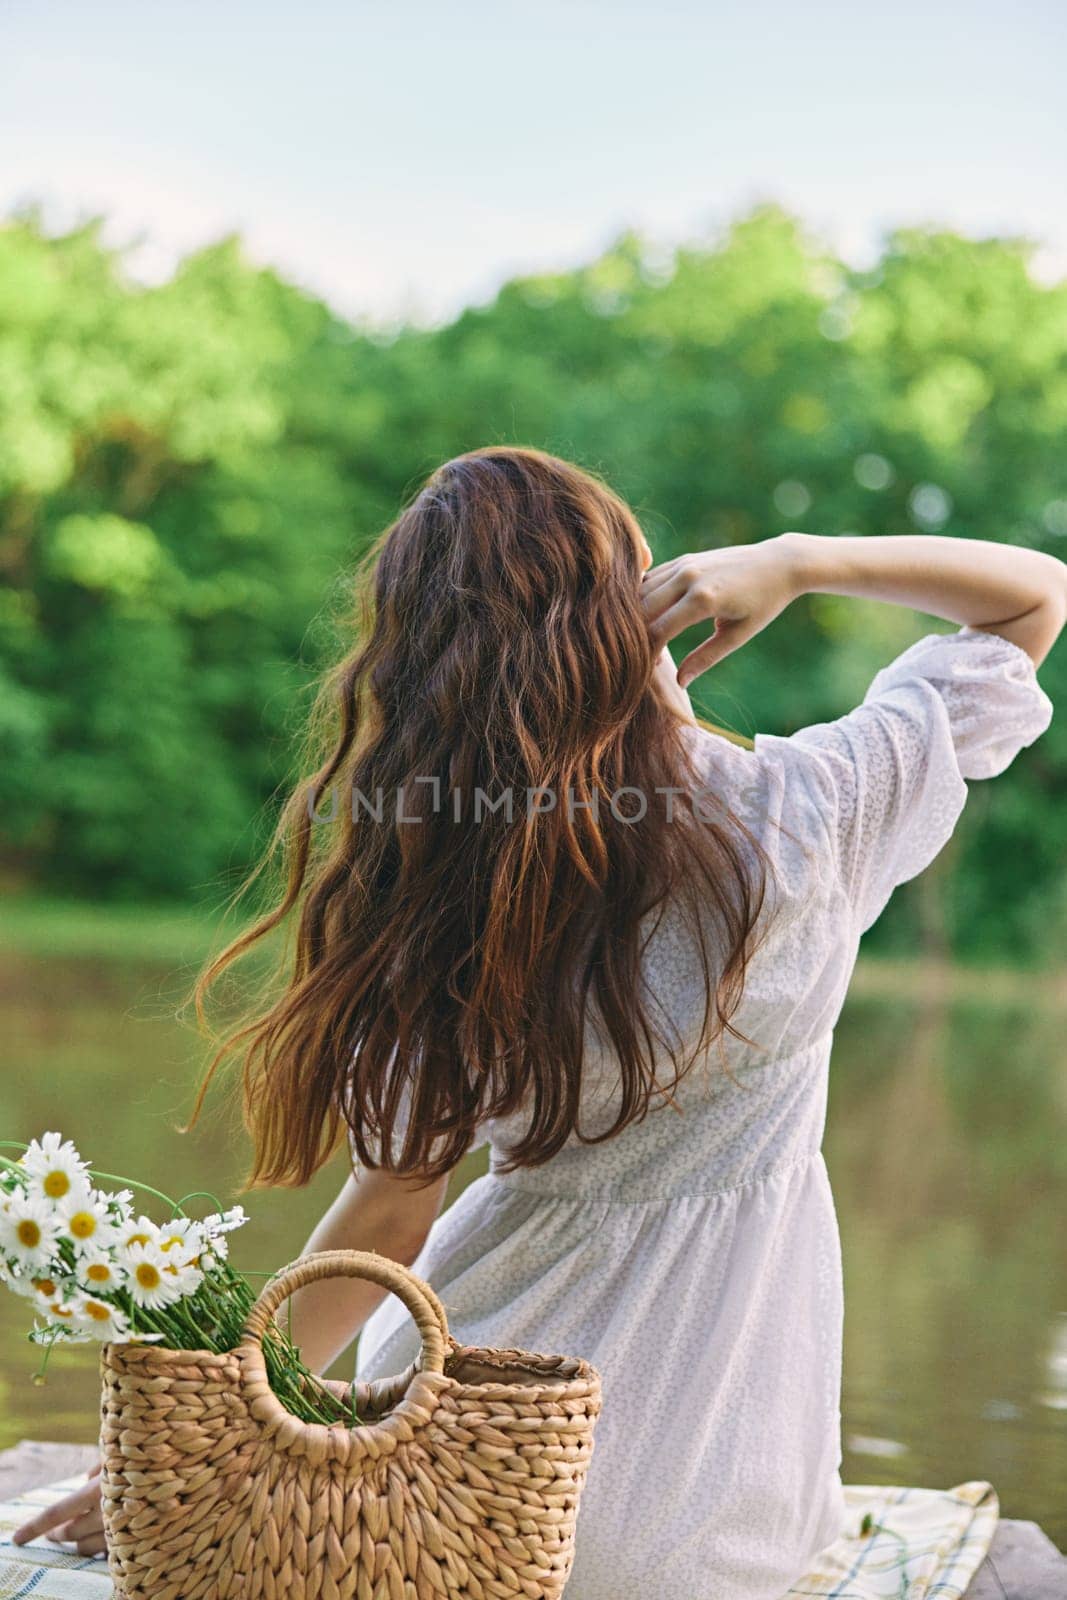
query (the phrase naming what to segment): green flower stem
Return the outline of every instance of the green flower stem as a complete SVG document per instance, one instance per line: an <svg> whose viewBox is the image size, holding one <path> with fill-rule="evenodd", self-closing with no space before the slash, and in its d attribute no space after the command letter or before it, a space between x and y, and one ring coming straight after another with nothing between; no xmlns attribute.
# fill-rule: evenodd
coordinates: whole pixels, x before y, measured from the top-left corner
<svg viewBox="0 0 1067 1600"><path fill-rule="evenodd" d="M209 1191L191 1191L172 1203L174 1213L183 1212L187 1201L198 1199L206 1199L212 1202L216 1211L221 1214L225 1209L218 1197Z"/></svg>
<svg viewBox="0 0 1067 1600"><path fill-rule="evenodd" d="M31 1381L37 1386L43 1386L46 1381L47 1367L57 1340L62 1336L58 1327L54 1332L52 1337L45 1347L39 1366L33 1374Z"/></svg>
<svg viewBox="0 0 1067 1600"><path fill-rule="evenodd" d="M115 1174L104 1172L94 1168L90 1168L90 1175L95 1179L101 1179L119 1184L125 1187L133 1188L151 1195L171 1208L172 1214L177 1210L177 1203L169 1196L147 1184Z"/></svg>
<svg viewBox="0 0 1067 1600"><path fill-rule="evenodd" d="M162 1334L169 1349L207 1349L217 1354L232 1350L239 1344L256 1296L247 1279L226 1263L219 1270L206 1274L195 1294L154 1310L136 1305L125 1290L119 1298L136 1332ZM324 1386L305 1364L285 1329L275 1322L268 1327L262 1341L265 1363L271 1387L283 1405L301 1420L329 1425L359 1426L360 1419L350 1398L347 1404Z"/></svg>

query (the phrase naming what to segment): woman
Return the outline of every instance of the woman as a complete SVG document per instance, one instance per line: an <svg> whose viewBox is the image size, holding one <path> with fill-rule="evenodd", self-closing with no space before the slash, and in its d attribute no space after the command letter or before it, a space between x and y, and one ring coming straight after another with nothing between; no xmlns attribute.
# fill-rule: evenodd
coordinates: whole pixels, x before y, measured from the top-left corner
<svg viewBox="0 0 1067 1600"><path fill-rule="evenodd" d="M291 801L281 827L289 878L278 907L209 969L207 981L293 911L299 932L285 993L239 1035L257 1182L303 1184L346 1136L355 1168L307 1247L377 1249L415 1267L441 1294L459 1341L580 1354L602 1371L605 1400L580 1518L568 1600L776 1600L841 1531L840 1436L841 1267L833 1206L821 1150L831 1040L863 930L949 839L972 778L995 776L1049 724L1050 706L1034 675L1067 617L1067 568L1045 554L962 539L782 537L651 566L651 553L628 507L577 468L536 452L498 448L467 454L440 467L385 537L376 560L374 613L363 641L331 679L338 724L331 754ZM862 705L837 721L742 747L698 725L684 688L810 591L898 602L962 626L917 642L876 677ZM417 1331L401 1305L370 1285L335 1281L302 1289L293 1304L294 1332L312 1366L325 1369L361 1330L357 1371L366 1379L400 1372L417 1354ZM491 1169L439 1217L449 1175L466 1151L488 1141ZM49 1515L90 1549L100 1526L90 1487ZM708 618L715 630L674 670L667 641Z"/></svg>

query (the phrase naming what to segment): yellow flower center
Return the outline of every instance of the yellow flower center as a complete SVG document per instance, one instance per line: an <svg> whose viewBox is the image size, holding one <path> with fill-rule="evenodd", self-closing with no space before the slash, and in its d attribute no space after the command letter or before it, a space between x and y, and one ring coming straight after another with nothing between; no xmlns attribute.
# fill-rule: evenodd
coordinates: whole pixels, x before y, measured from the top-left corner
<svg viewBox="0 0 1067 1600"><path fill-rule="evenodd" d="M167 1237L161 1241L161 1247L163 1251L168 1251L175 1245L183 1243L180 1235L173 1235Z"/></svg>
<svg viewBox="0 0 1067 1600"><path fill-rule="evenodd" d="M30 1249L36 1248L41 1242L41 1229L37 1222L26 1217L18 1223L16 1232L19 1243L24 1247Z"/></svg>
<svg viewBox="0 0 1067 1600"><path fill-rule="evenodd" d="M110 1321L111 1311L107 1305L87 1299L84 1304L85 1314L90 1318L99 1322Z"/></svg>
<svg viewBox="0 0 1067 1600"><path fill-rule="evenodd" d="M50 1298L56 1294L56 1285L50 1280L46 1278L33 1279L33 1285L36 1291L46 1298Z"/></svg>
<svg viewBox="0 0 1067 1600"><path fill-rule="evenodd" d="M85 1239L90 1237L95 1233L97 1226L97 1218L90 1212L83 1211L73 1214L68 1224L70 1232L78 1239Z"/></svg>
<svg viewBox="0 0 1067 1600"><path fill-rule="evenodd" d="M49 1173L44 1180L42 1186L45 1193L53 1199L60 1199L69 1192L71 1186L69 1176L63 1170L56 1170Z"/></svg>
<svg viewBox="0 0 1067 1600"><path fill-rule="evenodd" d="M161 1282L161 1275L159 1271L152 1263L142 1262L135 1268L135 1275L138 1283L143 1289L150 1290L158 1288Z"/></svg>
<svg viewBox="0 0 1067 1600"><path fill-rule="evenodd" d="M72 1317L73 1313L72 1309L68 1307L56 1306L49 1307L52 1315L62 1318L68 1318Z"/></svg>
<svg viewBox="0 0 1067 1600"><path fill-rule="evenodd" d="M111 1268L106 1263L94 1263L88 1267L86 1275L89 1280L98 1283L105 1283L111 1280Z"/></svg>
<svg viewBox="0 0 1067 1600"><path fill-rule="evenodd" d="M147 1245L149 1242L149 1236L144 1233L135 1233L128 1236L125 1242L128 1248L138 1245Z"/></svg>

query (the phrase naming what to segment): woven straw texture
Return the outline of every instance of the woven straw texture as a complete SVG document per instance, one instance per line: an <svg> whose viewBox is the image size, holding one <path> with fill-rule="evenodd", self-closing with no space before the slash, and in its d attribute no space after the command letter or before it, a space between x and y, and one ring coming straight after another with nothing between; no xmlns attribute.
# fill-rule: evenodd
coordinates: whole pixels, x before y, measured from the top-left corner
<svg viewBox="0 0 1067 1600"><path fill-rule="evenodd" d="M112 1579L121 1600L471 1600L553 1600L563 1592L573 1558L575 1524L601 1402L599 1374L582 1359L458 1346L448 1333L444 1310L430 1288L407 1269L373 1253L338 1251L304 1257L270 1282L256 1304L238 1349L224 1355L121 1344L105 1346L102 1358L103 1503ZM307 1424L286 1411L269 1387L260 1340L277 1308L301 1285L328 1276L366 1277L399 1295L416 1321L423 1342L420 1358L398 1377L353 1386L351 1393L361 1426Z"/></svg>

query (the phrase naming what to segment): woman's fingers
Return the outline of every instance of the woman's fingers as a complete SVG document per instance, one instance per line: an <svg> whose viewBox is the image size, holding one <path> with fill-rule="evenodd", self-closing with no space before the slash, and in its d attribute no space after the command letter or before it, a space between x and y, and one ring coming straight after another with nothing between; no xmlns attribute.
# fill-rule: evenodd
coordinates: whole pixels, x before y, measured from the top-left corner
<svg viewBox="0 0 1067 1600"><path fill-rule="evenodd" d="M95 1528L87 1523L72 1524L63 1529L56 1530L46 1535L50 1541L59 1544L68 1544L73 1543L78 1554L89 1557L106 1551L106 1541L102 1521Z"/></svg>
<svg viewBox="0 0 1067 1600"><path fill-rule="evenodd" d="M73 1518L50 1531L47 1537L57 1542L76 1542L81 1539L95 1535L103 1531L102 1505L98 1502L80 1515Z"/></svg>
<svg viewBox="0 0 1067 1600"><path fill-rule="evenodd" d="M653 567L644 573L641 580L642 590L646 595L653 592L667 582L671 581L677 571L680 561L676 558Z"/></svg>
<svg viewBox="0 0 1067 1600"><path fill-rule="evenodd" d="M653 625L669 607L685 595L690 586L686 579L677 571L660 570L657 574L654 582L650 582L651 575L647 575L642 587L642 599L649 622Z"/></svg>
<svg viewBox="0 0 1067 1600"><path fill-rule="evenodd" d="M654 644L662 646L690 627L709 620L724 621L722 613L717 607L715 598L703 589L686 586L673 601L668 601L655 618L650 621L650 631ZM733 623L741 619L734 617L724 619Z"/></svg>
<svg viewBox="0 0 1067 1600"><path fill-rule="evenodd" d="M95 1468L89 1481L83 1486L49 1506L45 1507L12 1534L12 1543L19 1545L95 1513L99 1517L100 1496L99 1468Z"/></svg>
<svg viewBox="0 0 1067 1600"><path fill-rule="evenodd" d="M701 565L692 558L680 558L646 576L642 597L653 643L662 646L689 627L714 619L721 621L724 616L731 622L740 621L745 601L713 578L705 565Z"/></svg>
<svg viewBox="0 0 1067 1600"><path fill-rule="evenodd" d="M98 1494L95 1503L89 1505L81 1514L50 1530L46 1536L51 1542L59 1544L73 1544L80 1555L91 1556L104 1552L106 1548L101 1502Z"/></svg>
<svg viewBox="0 0 1067 1600"><path fill-rule="evenodd" d="M714 621L714 632L682 661L677 678L682 688L745 643L777 616L794 596L778 542L771 540L748 546L739 546L683 556L650 570L643 582L642 595L653 645L662 646L688 628L706 621Z"/></svg>
<svg viewBox="0 0 1067 1600"><path fill-rule="evenodd" d="M737 649L750 638L755 629L743 622L719 621L711 636L684 658L678 669L678 681L683 689L688 687L696 678Z"/></svg>

